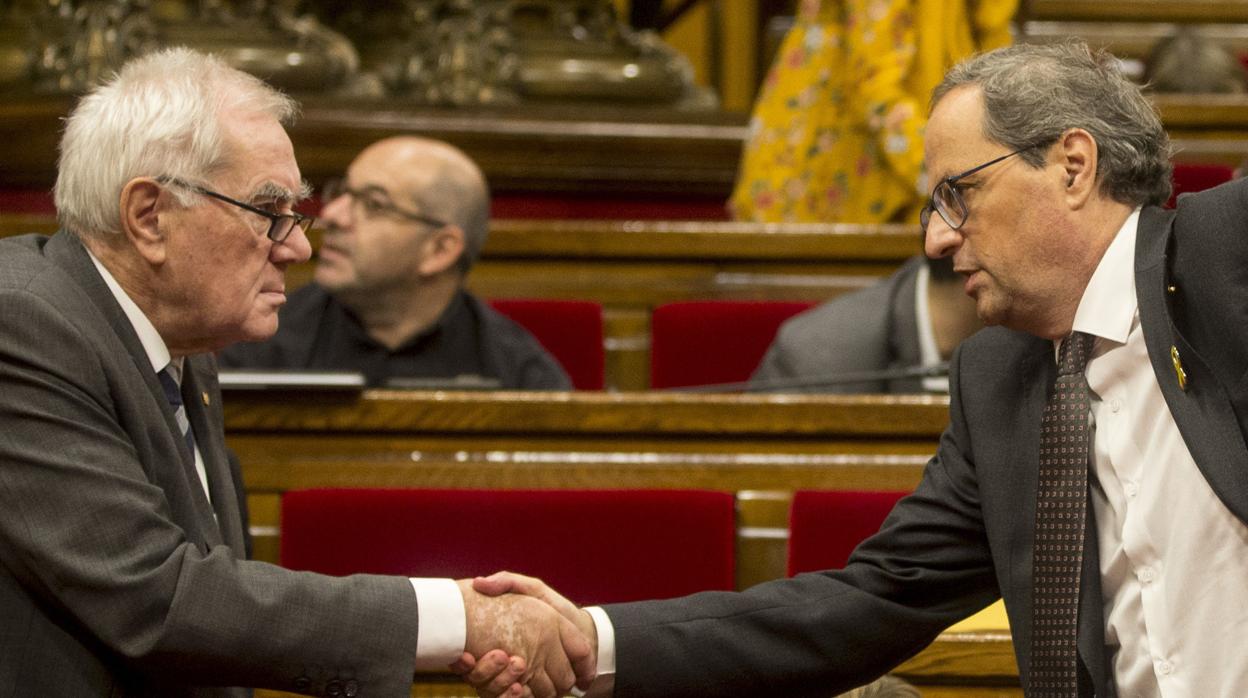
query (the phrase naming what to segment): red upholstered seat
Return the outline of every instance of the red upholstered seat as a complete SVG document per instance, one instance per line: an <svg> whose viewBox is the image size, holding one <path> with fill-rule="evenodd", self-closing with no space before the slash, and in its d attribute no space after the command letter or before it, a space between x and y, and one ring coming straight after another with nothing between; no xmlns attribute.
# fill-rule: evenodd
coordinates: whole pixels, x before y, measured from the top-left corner
<svg viewBox="0 0 1248 698"><path fill-rule="evenodd" d="M666 388L747 381L757 367L781 324L790 317L815 305L809 302L751 301L696 301L664 304L654 308L651 320L651 388Z"/></svg>
<svg viewBox="0 0 1248 698"><path fill-rule="evenodd" d="M489 302L494 308L528 330L560 363L568 374L575 388L581 390L601 390L604 386L603 306L593 301L531 299L496 299Z"/></svg>
<svg viewBox="0 0 1248 698"><path fill-rule="evenodd" d="M1179 194L1195 192L1210 188L1231 180L1234 175L1233 169L1228 166L1219 164L1175 163L1173 171L1173 190L1170 198L1166 205L1169 208L1173 208Z"/></svg>
<svg viewBox="0 0 1248 698"><path fill-rule="evenodd" d="M734 588L735 512L731 493L687 490L513 490L323 489L286 492L282 501L280 561L284 567L340 575L361 572L415 576L465 578L506 569L540 577L577 603L592 604L679 596L703 590L725 590Z"/></svg>
<svg viewBox="0 0 1248 698"><path fill-rule="evenodd" d="M788 572L790 576L798 573L844 567L852 551L860 542L876 532L897 501L908 493L896 491L799 491L794 494L790 516L790 535L788 553Z"/></svg>

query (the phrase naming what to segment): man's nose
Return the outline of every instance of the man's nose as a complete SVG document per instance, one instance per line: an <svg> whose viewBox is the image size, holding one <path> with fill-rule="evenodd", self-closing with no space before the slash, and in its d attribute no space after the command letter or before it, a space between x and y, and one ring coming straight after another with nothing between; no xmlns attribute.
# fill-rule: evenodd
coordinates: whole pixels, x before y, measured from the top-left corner
<svg viewBox="0 0 1248 698"><path fill-rule="evenodd" d="M948 225L940 215L931 215L925 232L924 247L925 253L929 258L937 259L953 255L962 244L962 236L959 231L955 230Z"/></svg>
<svg viewBox="0 0 1248 698"><path fill-rule="evenodd" d="M344 192L331 199L322 201L322 207L318 218L325 223L327 227L343 228L350 223L353 199L350 194Z"/></svg>
<svg viewBox="0 0 1248 698"><path fill-rule="evenodd" d="M282 242L274 243L270 251L270 259L276 264L284 266L293 263L301 263L307 261L311 255L311 244L301 226L296 225Z"/></svg>

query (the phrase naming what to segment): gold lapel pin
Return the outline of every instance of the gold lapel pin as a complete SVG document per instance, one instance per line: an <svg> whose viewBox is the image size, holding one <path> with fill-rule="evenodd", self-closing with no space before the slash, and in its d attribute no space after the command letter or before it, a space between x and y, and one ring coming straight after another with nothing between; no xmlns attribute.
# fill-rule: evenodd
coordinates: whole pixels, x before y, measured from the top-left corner
<svg viewBox="0 0 1248 698"><path fill-rule="evenodd" d="M1174 370L1176 374L1177 382L1181 390L1186 391L1188 383L1188 377L1181 363L1179 351L1176 346L1172 345L1170 349L1170 354Z"/></svg>
<svg viewBox="0 0 1248 698"><path fill-rule="evenodd" d="M210 406L210 400L209 393L205 391L201 393L202 401L204 406Z"/></svg>

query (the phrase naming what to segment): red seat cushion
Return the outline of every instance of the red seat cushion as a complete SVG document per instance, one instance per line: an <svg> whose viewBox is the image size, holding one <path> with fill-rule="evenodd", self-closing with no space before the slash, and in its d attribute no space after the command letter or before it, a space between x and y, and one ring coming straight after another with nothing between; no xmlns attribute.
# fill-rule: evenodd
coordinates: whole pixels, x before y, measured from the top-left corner
<svg viewBox="0 0 1248 698"><path fill-rule="evenodd" d="M877 531L898 500L908 493L898 491L799 491L794 494L790 516L790 529L788 571L789 576L802 572L844 568L852 550L862 541Z"/></svg>
<svg viewBox="0 0 1248 698"><path fill-rule="evenodd" d="M1219 164L1175 163L1173 171L1173 190L1170 198L1166 205L1169 208L1173 208L1180 194L1195 192L1214 187L1231 180L1234 175L1233 169L1228 166Z"/></svg>
<svg viewBox="0 0 1248 698"><path fill-rule="evenodd" d="M790 317L815 305L809 302L753 301L704 301L669 303L655 307L651 321L651 388L665 388L739 382L747 380L757 367L781 324Z"/></svg>
<svg viewBox="0 0 1248 698"><path fill-rule="evenodd" d="M539 577L577 603L590 604L681 596L701 590L734 588L735 513L733 496L729 493L687 490L438 490L416 489L322 489L287 492L282 499L280 563L289 568L341 575L361 572L410 576L464 578L505 569Z"/></svg>
<svg viewBox="0 0 1248 698"><path fill-rule="evenodd" d="M593 301L531 299L496 299L489 302L493 308L528 330L561 365L568 374L575 388L581 390L601 390L604 386L603 306Z"/></svg>

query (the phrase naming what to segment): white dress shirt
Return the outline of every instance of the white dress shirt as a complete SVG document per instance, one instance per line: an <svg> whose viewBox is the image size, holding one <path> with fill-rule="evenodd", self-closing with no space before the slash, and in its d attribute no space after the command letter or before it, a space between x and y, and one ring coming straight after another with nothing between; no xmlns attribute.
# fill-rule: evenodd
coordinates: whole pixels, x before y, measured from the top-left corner
<svg viewBox="0 0 1248 698"><path fill-rule="evenodd" d="M1097 337L1086 374L1091 389L1094 428L1091 489L1101 570L1106 642L1115 653L1112 674L1122 698L1233 698L1248 694L1248 528L1223 505L1198 469L1165 402L1147 354L1140 323L1134 280L1134 257L1139 211L1128 218L1101 260L1081 300L1072 327Z"/></svg>
<svg viewBox="0 0 1248 698"><path fill-rule="evenodd" d="M460 658L466 643L466 615L462 595L453 580L441 579L411 578L411 582L417 598L419 621L415 667L417 671L446 671L449 664ZM180 384L183 357L172 358L165 342L151 322L103 264L87 249L88 255L125 314L137 334L154 373L171 366L176 381ZM194 452L196 469L205 493L211 503L205 465L197 445Z"/></svg>

